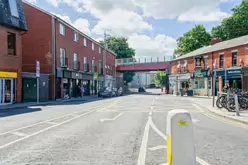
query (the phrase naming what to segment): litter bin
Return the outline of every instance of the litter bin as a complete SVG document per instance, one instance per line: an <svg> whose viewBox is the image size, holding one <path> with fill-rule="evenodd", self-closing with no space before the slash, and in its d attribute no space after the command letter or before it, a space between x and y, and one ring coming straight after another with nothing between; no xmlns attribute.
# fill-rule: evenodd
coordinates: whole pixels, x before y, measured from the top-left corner
<svg viewBox="0 0 248 165"><path fill-rule="evenodd" d="M193 96L193 90L188 90L187 92L187 96Z"/></svg>

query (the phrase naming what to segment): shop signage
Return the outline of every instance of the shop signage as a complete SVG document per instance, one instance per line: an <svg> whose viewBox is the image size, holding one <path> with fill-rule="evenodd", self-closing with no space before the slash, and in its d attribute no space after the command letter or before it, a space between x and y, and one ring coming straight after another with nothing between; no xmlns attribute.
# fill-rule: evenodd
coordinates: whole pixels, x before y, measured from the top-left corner
<svg viewBox="0 0 248 165"><path fill-rule="evenodd" d="M36 77L40 77L40 61L36 61Z"/></svg>
<svg viewBox="0 0 248 165"><path fill-rule="evenodd" d="M17 73L15 72L0 72L0 78L17 78Z"/></svg>
<svg viewBox="0 0 248 165"><path fill-rule="evenodd" d="M201 67L202 56L195 56L195 67Z"/></svg>
<svg viewBox="0 0 248 165"><path fill-rule="evenodd" d="M63 83L67 84L68 83L68 79L63 79Z"/></svg>
<svg viewBox="0 0 248 165"><path fill-rule="evenodd" d="M98 79L98 73L94 73L93 76L94 81L95 80Z"/></svg>
<svg viewBox="0 0 248 165"><path fill-rule="evenodd" d="M238 70L227 70L227 74L230 75L235 75L233 74L237 75L240 75L242 72L240 69Z"/></svg>
<svg viewBox="0 0 248 165"><path fill-rule="evenodd" d="M207 72L195 72L194 75L195 78L202 78L207 77Z"/></svg>

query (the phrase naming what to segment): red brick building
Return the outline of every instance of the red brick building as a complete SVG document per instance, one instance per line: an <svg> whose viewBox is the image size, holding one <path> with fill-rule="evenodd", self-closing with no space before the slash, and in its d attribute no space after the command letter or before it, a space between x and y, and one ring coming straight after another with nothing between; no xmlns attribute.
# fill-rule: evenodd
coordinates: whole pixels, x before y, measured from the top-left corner
<svg viewBox="0 0 248 165"><path fill-rule="evenodd" d="M106 49L106 68L103 60L104 54L104 47L91 38L61 19L39 8L28 3L24 3L24 11L25 9L27 23L29 27L29 31L23 38L23 67L24 77L30 85L35 82L31 79L35 77L36 65L36 60L40 61L41 66L40 71L41 72L40 85L41 91L50 91L40 95L45 102L46 100L51 99L63 98L67 94L72 97L77 97L79 93L79 86L84 86L86 95L96 95L100 87L103 86L107 75L113 78L115 74L115 59L116 55L112 52ZM24 93L26 100L30 101L29 95L35 95L35 92L29 93ZM106 72L106 76L102 74Z"/></svg>
<svg viewBox="0 0 248 165"><path fill-rule="evenodd" d="M14 0L10 1L3 1L0 6L0 65L0 105L11 104L17 102L21 102L22 84L22 42L21 38L27 30L27 24L26 26L25 16L23 12L23 7L22 0Z"/></svg>
<svg viewBox="0 0 248 165"><path fill-rule="evenodd" d="M216 94L223 89L224 85L227 84L234 88L247 89L248 87L247 77L248 55L248 36L244 36L230 40L221 42L216 42L212 45L198 49L183 56L179 57L171 62L172 71L172 75L170 76L171 82L171 90L177 92L182 90L186 88L194 91L194 95L212 95L212 91ZM216 80L215 85L216 89L212 90L213 82L213 75L216 74Z"/></svg>

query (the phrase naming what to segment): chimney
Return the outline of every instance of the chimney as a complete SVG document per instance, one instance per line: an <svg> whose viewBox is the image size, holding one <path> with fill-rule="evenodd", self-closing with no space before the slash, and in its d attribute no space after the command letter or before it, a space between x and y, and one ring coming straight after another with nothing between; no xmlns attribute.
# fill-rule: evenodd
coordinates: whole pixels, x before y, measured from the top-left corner
<svg viewBox="0 0 248 165"><path fill-rule="evenodd" d="M217 43L222 42L222 39L220 38L212 38L211 45L213 45Z"/></svg>

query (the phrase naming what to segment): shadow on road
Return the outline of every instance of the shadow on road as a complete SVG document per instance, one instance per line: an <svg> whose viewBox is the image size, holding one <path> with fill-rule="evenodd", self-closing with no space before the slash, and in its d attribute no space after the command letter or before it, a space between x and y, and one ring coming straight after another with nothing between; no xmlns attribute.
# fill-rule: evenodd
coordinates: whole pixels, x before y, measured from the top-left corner
<svg viewBox="0 0 248 165"><path fill-rule="evenodd" d="M26 108L21 108L11 109L1 110L0 113L0 118L12 116L23 114L27 113L31 113L41 111L41 108L30 108L24 107Z"/></svg>

